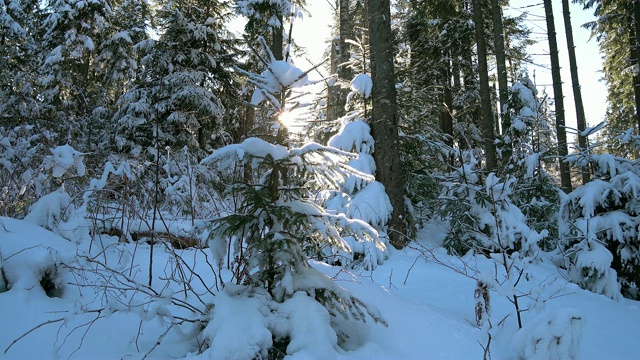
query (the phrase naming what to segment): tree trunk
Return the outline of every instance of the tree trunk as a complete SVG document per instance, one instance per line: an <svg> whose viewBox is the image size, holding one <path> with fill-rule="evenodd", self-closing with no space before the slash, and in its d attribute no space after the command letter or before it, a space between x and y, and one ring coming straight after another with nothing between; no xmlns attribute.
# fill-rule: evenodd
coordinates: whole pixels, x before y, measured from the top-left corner
<svg viewBox="0 0 640 360"><path fill-rule="evenodd" d="M638 133L640 133L640 50L638 45L640 36L640 0L633 0L633 13L630 18L632 23L629 28L630 52L630 60L633 71L633 80L634 96L636 111L636 123L638 127Z"/></svg>
<svg viewBox="0 0 640 360"><path fill-rule="evenodd" d="M338 67L338 76L345 81L350 81L352 77L352 73L351 68L347 65L350 59L350 44L346 41L352 39L353 35L351 31L353 24L349 7L349 0L340 0L339 7L339 59L340 63ZM346 101L347 92L343 91L344 97L342 100L343 109Z"/></svg>
<svg viewBox="0 0 640 360"><path fill-rule="evenodd" d="M350 47L347 40L352 38L351 30L353 26L352 20L350 16L349 0L339 0L339 37L331 42L331 74L337 74L338 80L329 86L327 110L327 120L331 121L340 118L346 114L345 106L349 90L344 84L348 84L352 78L352 72L348 64L350 57Z"/></svg>
<svg viewBox="0 0 640 360"><path fill-rule="evenodd" d="M283 60L283 49L284 51L283 42L283 28L284 24L282 16L278 15L277 17L280 24L279 26L272 26L272 40L271 49L274 56L276 60Z"/></svg>
<svg viewBox="0 0 640 360"><path fill-rule="evenodd" d="M448 135L448 138L446 139L446 143L449 147L453 147L453 120L452 116L453 106L453 98L451 81L452 77L452 73L451 66L447 66L445 77L442 110L442 120L441 127L442 132ZM449 57L451 56L451 52L449 50Z"/></svg>
<svg viewBox="0 0 640 360"><path fill-rule="evenodd" d="M562 0L564 24L567 42L572 83L576 113L578 130L582 133L586 128L586 121L577 67L577 60L575 50L569 4L569 0ZM582 178L582 183L585 184L590 181L590 175L588 167L584 167L581 172ZM581 150L586 150L587 146L587 140L585 136L578 135L578 143Z"/></svg>
<svg viewBox="0 0 640 360"><path fill-rule="evenodd" d="M340 90L339 79L331 79L327 89L327 103L326 116L328 121L333 121L342 116L339 108L340 106ZM339 43L335 38L331 43L330 56L330 73L333 75L338 73L338 65L340 61L338 53Z"/></svg>
<svg viewBox="0 0 640 360"><path fill-rule="evenodd" d="M507 134L511 124L508 109L508 86L505 50L505 44L501 8L498 0L491 0L491 6L494 37L494 45L496 56L497 70L497 74L499 90L499 100L500 106L499 110L502 129L502 134Z"/></svg>
<svg viewBox="0 0 640 360"><path fill-rule="evenodd" d="M389 235L391 244L397 248L402 248L407 243L406 239L404 193L403 173L401 164L399 144L398 122L393 55L394 51L390 23L390 0L368 0L369 37L376 40L370 42L372 78L373 82L372 97L371 131L375 144L375 149L373 155L376 166L376 179L383 184L393 207L392 215L389 221Z"/></svg>
<svg viewBox="0 0 640 360"><path fill-rule="evenodd" d="M473 10L473 15L475 26L475 33L477 49L480 95L481 106L483 125L484 131L483 131L485 150L485 167L487 172L493 171L497 165L497 160L495 143L494 122L492 111L489 82L487 60L487 51L484 33L484 22L481 10L481 0L472 0Z"/></svg>
<svg viewBox="0 0 640 360"><path fill-rule="evenodd" d="M564 191L568 193L572 191L572 187L569 167L565 160L568 153L567 141L565 125L564 102L560 69L558 50L553 12L551 0L543 0L544 4L551 63L552 76L556 117L557 144L558 150L561 187Z"/></svg>

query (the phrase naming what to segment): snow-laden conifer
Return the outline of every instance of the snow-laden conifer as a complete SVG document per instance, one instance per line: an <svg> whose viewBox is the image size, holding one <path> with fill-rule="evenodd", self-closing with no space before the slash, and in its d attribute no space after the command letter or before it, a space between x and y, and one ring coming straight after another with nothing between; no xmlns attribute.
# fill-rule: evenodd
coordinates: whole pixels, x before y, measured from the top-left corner
<svg viewBox="0 0 640 360"><path fill-rule="evenodd" d="M358 321L370 318L377 322L383 322L376 311L331 281L328 277L312 267L307 256L322 252L323 248L332 247L345 251L352 250L345 237L349 236L371 242L377 240L379 233L364 221L329 212L314 202L313 191L320 188L338 190L347 177L353 176L371 180L371 176L349 166L348 162L356 156L352 153L314 143L295 148L287 146L286 131L278 116L287 110L288 93L291 88L304 86L307 74L287 61L277 60L261 40L269 56L262 74L248 74L250 80L256 87L253 98L255 104L263 104L271 116L269 141L257 138L248 138L241 143L223 147L204 159L202 163L215 169L226 186L226 194L239 198L237 207L227 215L212 219L207 227L209 232L209 246L216 263L223 264L221 260L228 256L235 282L246 287L239 289L230 287L226 290L240 301L249 302L276 309L292 302L312 302L314 311L311 318L322 323L322 331L336 333L341 337L349 337L349 329L341 328L332 319L344 317ZM295 306L296 311L286 317L285 323L275 328L267 326L276 341L285 341L287 354L305 350L298 342L299 320L299 309ZM273 346L272 341L257 341L247 345L257 357ZM240 166L252 175L245 176L243 181L225 181ZM214 345L223 333L215 332L208 338ZM226 326L214 319L210 329ZM337 347L336 342L331 342L320 347L331 349ZM329 328L327 321L334 326L334 331Z"/></svg>

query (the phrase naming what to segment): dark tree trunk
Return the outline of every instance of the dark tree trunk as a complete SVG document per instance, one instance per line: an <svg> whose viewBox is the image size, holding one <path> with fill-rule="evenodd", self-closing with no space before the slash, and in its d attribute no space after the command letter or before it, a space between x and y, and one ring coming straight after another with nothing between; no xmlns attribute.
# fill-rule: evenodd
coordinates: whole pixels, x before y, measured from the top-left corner
<svg viewBox="0 0 640 360"><path fill-rule="evenodd" d="M272 40L271 49L273 53L276 60L283 60L283 49L284 51L283 42L283 28L284 24L282 16L278 15L278 19L280 26L272 28Z"/></svg>
<svg viewBox="0 0 640 360"><path fill-rule="evenodd" d="M339 0L339 37L332 42L331 47L331 74L337 74L338 80L329 86L327 116L328 121L335 120L345 115L345 106L349 90L343 85L348 83L352 78L352 72L348 64L350 57L350 47L347 41L353 37L351 30L354 25L350 16L349 0Z"/></svg>
<svg viewBox="0 0 640 360"><path fill-rule="evenodd" d="M640 38L640 0L633 0L633 13L630 18L632 23L630 25L629 29L630 51L630 60L633 71L633 80L634 96L636 111L636 124L638 127L638 133L640 133L640 50L638 45Z"/></svg>
<svg viewBox="0 0 640 360"><path fill-rule="evenodd" d="M564 102L558 52L558 48L551 0L543 0L544 4L551 63L552 76L556 117L557 144L559 160L561 187L564 191L568 193L572 191L572 187L569 167L565 160L568 153L567 139L565 125Z"/></svg>
<svg viewBox="0 0 640 360"><path fill-rule="evenodd" d="M496 56L497 70L497 74L499 90L499 100L500 106L499 110L502 129L502 134L507 134L511 124L508 109L508 86L505 50L505 44L502 17L501 8L498 0L491 0L491 6L494 37L494 45Z"/></svg>
<svg viewBox="0 0 640 360"><path fill-rule="evenodd" d="M586 120L577 67L577 60L575 50L569 4L569 0L562 0L564 23L568 50L573 93L576 112L577 124L578 129L581 133L585 131L586 127ZM590 176L589 169L586 167L581 170L582 179L582 183L585 184L590 181ZM587 140L585 136L578 135L578 142L580 149L586 150L587 145Z"/></svg>
<svg viewBox="0 0 640 360"><path fill-rule="evenodd" d="M405 218L406 214L404 202L403 174L400 157L398 126L398 118L393 57L393 38L390 25L390 0L368 0L369 37L376 40L370 42L372 78L373 82L372 97L371 131L375 144L375 149L373 155L376 165L376 179L383 184L390 199L393 210L389 225L389 235L391 244L397 248L402 248L407 243Z"/></svg>
<svg viewBox="0 0 640 360"><path fill-rule="evenodd" d="M448 135L446 142L447 146L453 147L453 120L452 116L453 104L453 98L451 81L452 79L452 71L450 66L447 66L446 74L444 84L442 111L442 121L441 125L442 129L442 132Z"/></svg>
<svg viewBox="0 0 640 360"><path fill-rule="evenodd" d="M331 81L328 86L327 97L327 105L326 116L328 121L332 121L337 119L341 116L340 107L340 90L339 80L337 79ZM337 74L339 62L340 62L338 53L339 43L335 38L331 43L330 58L330 74Z"/></svg>
<svg viewBox="0 0 640 360"><path fill-rule="evenodd" d="M484 21L481 10L481 0L472 0L473 10L473 15L475 26L475 33L477 49L481 107L483 124L483 131L485 150L485 167L487 172L493 171L497 165L497 161L495 141L494 122L490 92L487 61L487 51L485 39Z"/></svg>
<svg viewBox="0 0 640 360"><path fill-rule="evenodd" d="M339 7L339 50L339 59L340 63L338 67L338 76L345 81L350 81L352 77L352 72L350 68L347 64L350 58L350 46L348 40L352 39L353 35L351 31L353 24L349 7L349 0L340 0ZM343 107L346 100L346 92L344 92L344 99L342 99Z"/></svg>

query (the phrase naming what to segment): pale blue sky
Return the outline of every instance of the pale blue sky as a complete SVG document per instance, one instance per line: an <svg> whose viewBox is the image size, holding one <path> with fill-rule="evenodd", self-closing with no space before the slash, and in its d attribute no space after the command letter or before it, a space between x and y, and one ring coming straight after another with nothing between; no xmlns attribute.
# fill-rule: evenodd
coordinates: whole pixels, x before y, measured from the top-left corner
<svg viewBox="0 0 640 360"><path fill-rule="evenodd" d="M583 11L581 5L571 4L571 11L578 62L579 77L581 83L586 115L588 124L595 125L602 121L606 108L606 86L601 80L602 62L595 39L589 41L590 33L587 29L581 28L581 25L593 19L591 10ZM510 11L517 14L523 11L530 13L525 24L533 30L532 38L538 42L528 50L532 54L547 54L533 56L533 62L539 65L529 65L530 77L535 73L536 81L540 91L544 88L549 95L553 95L549 66L548 45L546 38L546 24L543 16L544 10L541 2L535 2L539 5L528 7L534 2L530 0L511 0ZM329 0L312 0L307 7L312 15L294 26L293 34L298 43L307 45L311 61L317 62L321 60L323 51L326 47L332 18ZM554 12L561 62L567 126L576 127L575 112L569 67L561 3L554 0ZM305 68L305 63L297 62L301 67Z"/></svg>

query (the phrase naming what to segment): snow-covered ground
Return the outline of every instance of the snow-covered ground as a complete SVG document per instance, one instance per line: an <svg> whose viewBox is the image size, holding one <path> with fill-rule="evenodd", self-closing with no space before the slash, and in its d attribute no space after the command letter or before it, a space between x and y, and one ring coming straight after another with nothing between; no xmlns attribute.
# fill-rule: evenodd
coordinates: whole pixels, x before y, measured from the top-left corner
<svg viewBox="0 0 640 360"><path fill-rule="evenodd" d="M140 358L163 359L184 357L203 358L216 352L199 353L196 336L202 329L202 324L188 321L167 331L167 324L194 318L191 311L178 305L185 296L180 290L190 283L201 299L190 295L185 298L197 309L207 309L206 304L217 302L217 320L226 319L218 329L217 346L231 349L246 342L247 338L263 336L260 328L242 328L254 310L252 304L234 300L225 295L230 303L223 314L222 298L216 300L215 275L205 260L208 250L172 250L159 244L154 247L154 292L145 288L148 275L149 244L121 244L113 237L82 241L77 245L35 225L9 218L0 218L0 254L5 277L11 285L10 290L0 293L0 358L13 359L136 359ZM448 256L445 251L433 245L438 239L438 228L428 228L419 234L421 242L401 251L392 251L388 260L374 270L355 269L347 270L319 263L313 265L361 300L378 308L388 327L370 321L363 324L345 321L339 325L351 329L351 338L343 340L339 349L314 347L312 325L318 312L310 311L304 296L293 297L296 302L288 300L286 312L296 330L298 351L290 351L290 359L482 359L488 338L487 327L476 327L474 292L476 285L477 270L500 281L502 274L495 274L495 262L482 256L458 258ZM513 305L505 295L510 291L490 291L491 359L517 359L516 347L525 353L528 340L539 339L538 344L555 337L568 341L555 354L571 354L571 342L579 341L579 359L640 359L640 343L637 330L640 323L640 303L624 299L618 301L586 291L566 282L555 267L547 261L531 265L517 286L518 290L540 300L535 302L526 297L520 298L520 307L532 309L521 314L525 331L514 339L518 326ZM183 259L182 269L192 268L202 279L187 274L185 283L177 285L166 278L178 279L176 254ZM44 273L53 269L57 272L51 276L59 290L46 294L40 283ZM139 282L136 289L115 271ZM561 324L567 319L578 319L575 324ZM243 349L236 349L236 358L242 358ZM105 269L104 265L115 273L89 269ZM132 296L134 291L152 296Z"/></svg>

